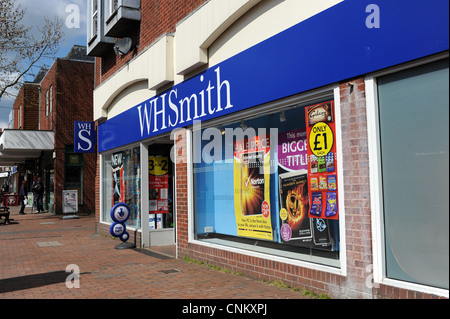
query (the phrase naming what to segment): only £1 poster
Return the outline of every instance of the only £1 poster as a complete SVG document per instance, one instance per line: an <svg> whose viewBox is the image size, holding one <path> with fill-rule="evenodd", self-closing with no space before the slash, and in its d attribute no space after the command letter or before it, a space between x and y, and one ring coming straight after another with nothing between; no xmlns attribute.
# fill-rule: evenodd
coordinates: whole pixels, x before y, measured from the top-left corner
<svg viewBox="0 0 450 319"><path fill-rule="evenodd" d="M270 135L262 137L258 136L234 142L234 186L235 192L234 197L236 221L237 225L237 235L244 237L272 240L273 236L270 211Z"/></svg>
<svg viewBox="0 0 450 319"><path fill-rule="evenodd" d="M307 126L308 148L308 178L310 194L310 206L309 217L316 218L332 219L339 220L337 177L337 162L335 137L334 102L332 101L322 103L310 106L305 109L305 113Z"/></svg>

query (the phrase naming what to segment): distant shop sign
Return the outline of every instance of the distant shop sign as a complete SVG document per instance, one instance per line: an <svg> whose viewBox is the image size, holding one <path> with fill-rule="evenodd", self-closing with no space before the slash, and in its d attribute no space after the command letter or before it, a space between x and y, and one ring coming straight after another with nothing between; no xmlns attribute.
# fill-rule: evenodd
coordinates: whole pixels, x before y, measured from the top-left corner
<svg viewBox="0 0 450 319"><path fill-rule="evenodd" d="M74 153L95 153L96 138L96 134L94 122L78 121L74 121Z"/></svg>

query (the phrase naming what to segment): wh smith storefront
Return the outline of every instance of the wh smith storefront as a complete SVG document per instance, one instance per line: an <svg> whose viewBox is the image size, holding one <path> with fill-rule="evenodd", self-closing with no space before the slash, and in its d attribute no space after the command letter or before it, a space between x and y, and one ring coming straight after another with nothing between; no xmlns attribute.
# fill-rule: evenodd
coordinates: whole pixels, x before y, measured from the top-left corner
<svg viewBox="0 0 450 319"><path fill-rule="evenodd" d="M220 6L219 1L209 1L180 23L175 34L164 37L164 55L149 54L158 50L159 42L98 88L94 95L96 120L104 118L98 128L98 150L100 154L100 197L99 228L105 231L111 223L109 213L114 203L127 202L132 212L126 228L138 231L141 246L176 245L178 258L195 258L266 280L283 280L289 284L342 298L397 298L448 297L448 244L448 132L449 114L448 67L448 1L358 1L348 0L314 4L302 4L297 1L255 1L236 19L226 27L206 29L198 61L185 62L193 41L185 41L187 30L192 35L206 18ZM150 85L169 68L160 69L141 85L130 72L133 68L158 70L151 57L164 56L165 64L173 67L174 76L159 87ZM120 93L111 99L107 93L115 84Z"/></svg>

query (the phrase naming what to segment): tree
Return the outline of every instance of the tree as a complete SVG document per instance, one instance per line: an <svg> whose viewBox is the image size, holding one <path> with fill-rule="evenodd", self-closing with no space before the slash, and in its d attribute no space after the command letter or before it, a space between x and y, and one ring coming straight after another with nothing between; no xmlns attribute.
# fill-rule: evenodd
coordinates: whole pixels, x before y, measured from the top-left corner
<svg viewBox="0 0 450 319"><path fill-rule="evenodd" d="M25 16L26 10L16 3L18 0L1 0L0 7L0 99L5 95L10 95L7 90L13 88L20 88L25 75L29 73L33 66L37 66L38 62L45 57L55 55L59 48L59 43L63 35L62 27L63 23L61 19L56 17L52 20L48 18L44 18L44 25L36 30L37 32L30 27L26 27L22 22ZM37 38L34 33L38 34Z"/></svg>

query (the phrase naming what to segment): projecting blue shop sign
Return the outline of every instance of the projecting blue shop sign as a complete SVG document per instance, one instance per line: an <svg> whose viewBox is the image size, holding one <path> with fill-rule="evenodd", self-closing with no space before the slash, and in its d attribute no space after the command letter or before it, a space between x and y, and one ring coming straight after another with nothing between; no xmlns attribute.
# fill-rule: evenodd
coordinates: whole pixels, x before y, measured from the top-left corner
<svg viewBox="0 0 450 319"><path fill-rule="evenodd" d="M74 153L94 153L95 151L96 137L97 139L96 133L95 126L94 122L78 121L74 121Z"/></svg>
<svg viewBox="0 0 450 319"><path fill-rule="evenodd" d="M424 1L420 0L378 0L374 1L354 0L346 0L280 33L180 84L151 99L145 101L105 122L99 126L99 152L115 148L193 124L194 121L203 121L235 112L343 80L444 51L449 49L449 0Z"/></svg>

